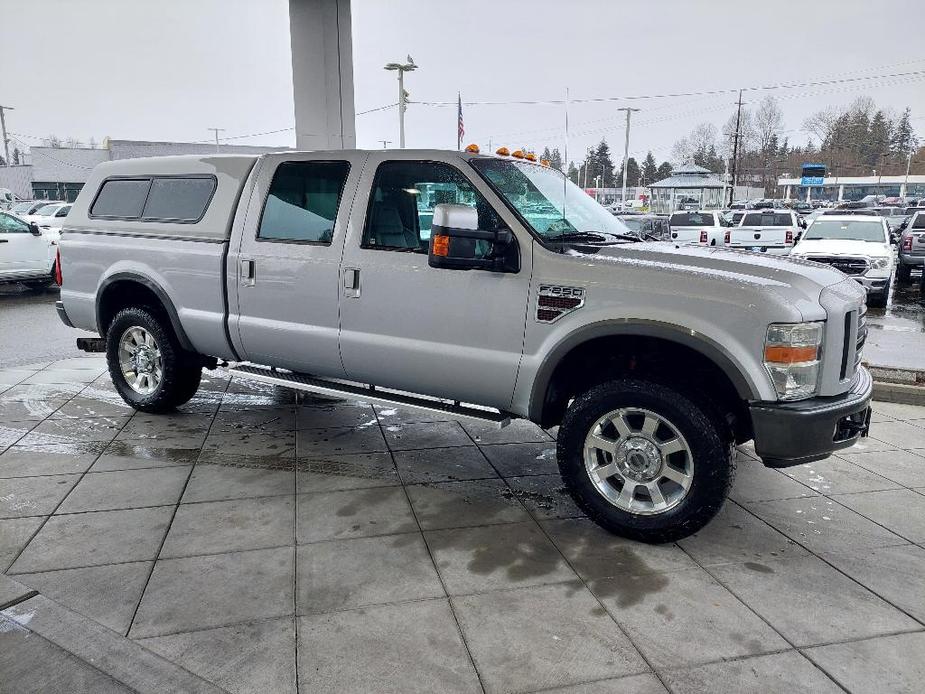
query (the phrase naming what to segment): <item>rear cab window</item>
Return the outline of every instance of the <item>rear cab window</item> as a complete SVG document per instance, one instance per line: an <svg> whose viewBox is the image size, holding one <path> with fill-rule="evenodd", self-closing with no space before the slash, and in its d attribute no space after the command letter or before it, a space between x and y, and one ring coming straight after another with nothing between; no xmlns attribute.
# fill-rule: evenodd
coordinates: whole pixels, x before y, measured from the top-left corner
<svg viewBox="0 0 925 694"><path fill-rule="evenodd" d="M743 219L741 225L746 226L781 227L786 227L793 226L793 221L790 213L748 213Z"/></svg>
<svg viewBox="0 0 925 694"><path fill-rule="evenodd" d="M704 226L717 226L714 215L709 213L683 212L673 214L669 221L669 225L673 227L678 227L695 226L699 227Z"/></svg>
<svg viewBox="0 0 925 694"><path fill-rule="evenodd" d="M328 245L332 242L334 229L343 191L350 171L350 164L346 161L292 161L281 163L277 168L272 179L257 234L257 241L268 241Z"/></svg>
<svg viewBox="0 0 925 694"><path fill-rule="evenodd" d="M108 179L103 182L90 208L90 218L172 222L177 223L197 223L204 216L217 186L216 177L209 175L168 175L158 176Z"/></svg>

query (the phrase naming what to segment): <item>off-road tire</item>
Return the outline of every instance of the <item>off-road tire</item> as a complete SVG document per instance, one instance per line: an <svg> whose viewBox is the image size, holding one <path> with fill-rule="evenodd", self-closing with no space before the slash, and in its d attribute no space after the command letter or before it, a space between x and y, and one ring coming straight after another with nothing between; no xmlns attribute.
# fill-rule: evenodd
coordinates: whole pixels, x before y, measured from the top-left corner
<svg viewBox="0 0 925 694"><path fill-rule="evenodd" d="M869 294L866 302L868 307L871 308L884 309L887 305L891 284L887 284L887 286L880 292Z"/></svg>
<svg viewBox="0 0 925 694"><path fill-rule="evenodd" d="M134 409L149 413L162 413L170 411L190 400L195 394L200 384L202 369L198 356L182 349L167 319L146 307L129 307L118 312L110 324L106 336L106 356L111 379L117 391L124 401ZM163 367L163 375L156 389L148 395L139 394L126 381L119 362L119 342L124 332L132 326L141 326L153 336L160 350Z"/></svg>
<svg viewBox="0 0 925 694"><path fill-rule="evenodd" d="M564 415L558 434L557 456L562 479L574 500L592 520L617 535L649 543L661 543L675 541L696 532L708 523L720 509L732 485L736 467L733 444L728 428L717 415L715 408L706 401L701 404L694 398L672 387L641 379L617 379L597 385L575 399ZM663 417L682 433L689 446L694 465L692 482L686 496L674 507L653 515L640 515L619 508L603 496L594 485L584 464L585 438L597 420L614 410L625 407L646 409Z"/></svg>
<svg viewBox="0 0 925 694"><path fill-rule="evenodd" d="M896 277L896 281L900 283L905 284L911 282L911 266L907 265L900 264L897 266Z"/></svg>

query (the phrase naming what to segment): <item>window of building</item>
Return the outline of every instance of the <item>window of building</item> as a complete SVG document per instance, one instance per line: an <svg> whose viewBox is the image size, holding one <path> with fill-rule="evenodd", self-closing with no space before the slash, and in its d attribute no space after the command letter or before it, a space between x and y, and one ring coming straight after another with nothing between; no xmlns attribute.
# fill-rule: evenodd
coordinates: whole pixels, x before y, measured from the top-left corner
<svg viewBox="0 0 925 694"><path fill-rule="evenodd" d="M347 161L320 162L314 161L282 162L275 171L263 212L257 238L263 240L326 244L330 244L332 240L337 214L350 166Z"/></svg>
<svg viewBox="0 0 925 694"><path fill-rule="evenodd" d="M475 207L478 212L478 228L485 230L494 230L504 226L497 214L461 171L451 165L435 162L392 161L383 163L377 170L362 242L363 247L386 250L402 250L427 253L435 207L439 204L461 204Z"/></svg>
<svg viewBox="0 0 925 694"><path fill-rule="evenodd" d="M202 218L216 187L216 178L210 176L206 177L158 177L153 179L142 214L145 219L172 220L186 222L195 222Z"/></svg>

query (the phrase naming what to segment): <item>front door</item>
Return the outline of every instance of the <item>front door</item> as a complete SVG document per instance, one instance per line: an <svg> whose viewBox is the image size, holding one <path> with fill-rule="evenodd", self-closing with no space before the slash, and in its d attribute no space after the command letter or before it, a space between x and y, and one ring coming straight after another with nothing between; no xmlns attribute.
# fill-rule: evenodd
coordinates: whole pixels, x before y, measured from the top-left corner
<svg viewBox="0 0 925 694"><path fill-rule="evenodd" d="M356 225L350 230L344 252L341 312L341 354L347 375L351 380L504 409L509 407L522 352L527 298L531 271L531 245L525 231L514 229L514 220L505 210L502 216L488 199L498 200L461 158L455 163L415 160L394 155L370 155L352 214ZM518 273L430 268L427 253L435 204L442 203L469 204L479 209L479 229L494 229L504 225L519 233L521 267Z"/></svg>
<svg viewBox="0 0 925 694"><path fill-rule="evenodd" d="M331 377L344 377L338 346L339 314L339 269L351 204L366 156L360 152L269 155L262 159L248 207L239 248L229 254L228 273L234 273L236 305L230 307L232 337L239 355L248 361Z"/></svg>
<svg viewBox="0 0 925 694"><path fill-rule="evenodd" d="M28 224L12 215L0 212L0 276L12 276L41 274L49 268L49 241L41 235L37 236L33 235Z"/></svg>

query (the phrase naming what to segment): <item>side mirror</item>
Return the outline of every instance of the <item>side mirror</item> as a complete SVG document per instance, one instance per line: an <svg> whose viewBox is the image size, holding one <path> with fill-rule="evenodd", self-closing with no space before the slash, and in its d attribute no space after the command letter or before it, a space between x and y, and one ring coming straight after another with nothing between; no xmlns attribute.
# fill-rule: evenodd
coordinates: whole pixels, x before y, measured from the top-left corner
<svg viewBox="0 0 925 694"><path fill-rule="evenodd" d="M493 230L478 230L478 211L472 206L441 203L435 208L429 245L428 262L431 267L458 270L480 269L498 272L516 272L520 267L513 235L509 229Z"/></svg>
<svg viewBox="0 0 925 694"><path fill-rule="evenodd" d="M41 231L38 226L33 222L29 222L29 229L30 233L34 236L41 236Z"/></svg>

